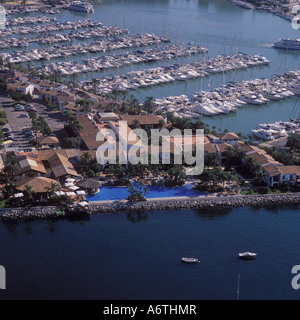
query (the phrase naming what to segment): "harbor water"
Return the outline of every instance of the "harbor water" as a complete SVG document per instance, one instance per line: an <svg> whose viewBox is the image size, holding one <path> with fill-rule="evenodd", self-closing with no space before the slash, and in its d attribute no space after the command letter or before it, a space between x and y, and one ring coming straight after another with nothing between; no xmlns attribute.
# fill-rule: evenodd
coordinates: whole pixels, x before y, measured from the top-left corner
<svg viewBox="0 0 300 320"><path fill-rule="evenodd" d="M91 216L89 220L38 221L25 223L8 224L0 223L1 256L0 262L6 269L7 277L6 290L0 290L0 299L90 299L111 300L168 299L181 300L237 300L238 274L240 277L239 300L300 299L300 291L293 289L291 284L294 276L291 272L294 265L298 265L300 252L299 243L300 207L289 208L258 209L246 208L202 211L190 210L136 213L100 214ZM257 259L249 261L240 260L237 253L246 251L257 253ZM180 257L198 257L201 263L195 265L183 264Z"/></svg>
<svg viewBox="0 0 300 320"><path fill-rule="evenodd" d="M38 221L12 224L0 223L0 264L7 269L7 290L0 290L0 299L182 299L186 300L221 299L233 300L237 298L238 275L240 275L239 298L247 300L254 299L300 299L300 292L292 288L292 266L299 264L300 249L298 243L300 223L300 207L284 207L264 209L242 208L203 211L188 210L159 212L104 214L94 215L86 220L76 220ZM175 63L187 63L193 59L213 58L220 54L227 54L240 51L247 54L261 54L271 61L269 65L213 75L200 79L181 81L154 87L136 90L132 92L140 101L149 96L156 98L185 94L190 97L196 91L212 89L230 81L236 82L257 78L265 78L299 68L300 52L289 52L272 48L272 44L280 38L294 38L299 36L299 30L294 30L290 22L267 12L242 9L226 0L104 0L100 2L92 1L95 11L91 16L65 11L56 16L59 21L85 19L102 22L106 26L116 26L129 29L132 35L148 33L169 37L174 44L185 45L191 42L208 48L208 54L146 64L136 64L115 70L79 75L76 79L81 80ZM262 106L244 106L235 113L204 118L203 121L217 128L248 134L260 123L290 120L298 103L297 96L280 102L274 101ZM238 252L250 251L258 253L257 260L245 261L238 259ZM201 263L196 265L183 265L180 260L183 256L200 258ZM78 61L89 56L69 57L67 60ZM120 53L127 50L116 50Z"/></svg>

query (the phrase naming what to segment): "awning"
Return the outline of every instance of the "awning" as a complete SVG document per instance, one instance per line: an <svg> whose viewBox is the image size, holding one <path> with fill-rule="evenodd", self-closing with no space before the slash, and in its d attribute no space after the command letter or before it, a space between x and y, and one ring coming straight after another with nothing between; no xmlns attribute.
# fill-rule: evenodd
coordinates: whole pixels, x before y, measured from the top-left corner
<svg viewBox="0 0 300 320"><path fill-rule="evenodd" d="M61 191L55 191L54 193L59 196L60 195L65 195L65 192Z"/></svg>
<svg viewBox="0 0 300 320"><path fill-rule="evenodd" d="M74 185L73 185L68 188L74 191L79 189L79 187Z"/></svg>
<svg viewBox="0 0 300 320"><path fill-rule="evenodd" d="M73 183L65 183L66 188L67 187L69 187L73 186Z"/></svg>
<svg viewBox="0 0 300 320"><path fill-rule="evenodd" d="M17 193L15 194L14 195L15 198L23 197L25 195L22 193Z"/></svg>
<svg viewBox="0 0 300 320"><path fill-rule="evenodd" d="M76 195L75 192L66 192L66 195L69 196L75 196Z"/></svg>
<svg viewBox="0 0 300 320"><path fill-rule="evenodd" d="M4 141L2 144L4 145L9 144L14 142L11 140L6 140L8 141Z"/></svg>
<svg viewBox="0 0 300 320"><path fill-rule="evenodd" d="M86 206L90 204L89 203L85 201L81 201L83 202L79 202L78 205L82 206Z"/></svg>

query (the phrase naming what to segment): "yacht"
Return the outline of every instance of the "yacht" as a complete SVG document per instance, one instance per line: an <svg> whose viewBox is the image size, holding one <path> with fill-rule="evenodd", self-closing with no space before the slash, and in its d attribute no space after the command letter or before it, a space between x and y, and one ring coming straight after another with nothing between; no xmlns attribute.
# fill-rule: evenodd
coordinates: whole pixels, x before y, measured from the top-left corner
<svg viewBox="0 0 300 320"><path fill-rule="evenodd" d="M279 41L274 44L274 48L288 49L295 50L300 50L300 39L280 39Z"/></svg>
<svg viewBox="0 0 300 320"><path fill-rule="evenodd" d="M93 13L94 11L93 7L90 3L82 1L75 1L71 3L68 8L69 10L74 11L88 13Z"/></svg>
<svg viewBox="0 0 300 320"><path fill-rule="evenodd" d="M239 253L238 257L241 259L245 259L247 260L251 259L255 259L257 255L256 253L248 252L242 252L244 253Z"/></svg>

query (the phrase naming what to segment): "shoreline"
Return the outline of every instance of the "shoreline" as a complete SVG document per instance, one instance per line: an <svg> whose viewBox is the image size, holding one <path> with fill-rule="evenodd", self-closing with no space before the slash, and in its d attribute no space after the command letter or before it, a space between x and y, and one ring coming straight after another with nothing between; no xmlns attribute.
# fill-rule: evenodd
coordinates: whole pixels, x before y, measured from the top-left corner
<svg viewBox="0 0 300 320"><path fill-rule="evenodd" d="M66 212L63 214L57 214L56 212L61 210L61 206L30 207L8 208L0 209L0 221L6 222L13 221L31 221L38 220L83 217L89 215L104 213L132 212L176 210L189 209L203 209L249 207L258 207L279 206L300 205L300 193L295 193L264 195L238 195L222 197L214 196L206 197L208 196L196 197L159 198L149 199L144 202L129 202L125 200L102 201L89 203L91 210L87 213L78 212L78 213Z"/></svg>
<svg viewBox="0 0 300 320"><path fill-rule="evenodd" d="M259 10L272 13L277 16L285 19L291 22L294 17L292 13L292 7L286 6L281 5L279 8L272 5L266 2L258 6L252 3L250 3L244 0L228 0L231 2L236 5L246 9ZM294 6L300 3L296 2L295 4L294 2Z"/></svg>

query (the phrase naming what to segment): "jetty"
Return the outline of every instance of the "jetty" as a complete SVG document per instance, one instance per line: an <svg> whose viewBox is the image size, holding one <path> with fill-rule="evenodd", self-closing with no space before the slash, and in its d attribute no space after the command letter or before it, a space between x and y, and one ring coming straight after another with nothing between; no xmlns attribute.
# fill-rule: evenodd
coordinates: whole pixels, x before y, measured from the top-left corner
<svg viewBox="0 0 300 320"><path fill-rule="evenodd" d="M182 65L176 64L164 67L158 67L147 69L139 70L117 75L104 77L97 79L97 84L89 80L78 82L79 86L85 90L89 90L93 89L98 93L110 93L114 90L125 91L154 86L159 84L168 83L176 81L183 81L191 79L201 78L210 74L226 72L230 70L236 70L246 68L251 66L264 65L269 64L269 60L262 56L258 55L250 55L239 53L240 54L220 55L215 58L205 59Z"/></svg>
<svg viewBox="0 0 300 320"><path fill-rule="evenodd" d="M15 51L10 53L6 52L0 54L4 63L21 63L42 60L48 60L70 56L73 56L91 53L103 52L120 49L135 47L140 47L160 44L170 42L170 39L166 37L162 37L151 34L144 34L146 35L129 36L125 36L117 38L94 41L90 43L82 44L64 44L60 45L56 44L48 48L40 48L36 49Z"/></svg>
<svg viewBox="0 0 300 320"><path fill-rule="evenodd" d="M300 71L291 71L282 75L275 74L269 78L257 79L243 81L239 83L231 82L209 91L204 91L194 92L191 99L185 95L167 97L155 99L156 111L160 110L165 114L168 112L173 112L175 116L187 118L195 118L203 116L213 116L221 114L227 114L231 112L235 112L241 107L245 105L263 105L271 101L280 101L287 98L300 95Z"/></svg>
<svg viewBox="0 0 300 320"><path fill-rule="evenodd" d="M205 53L209 50L201 46L185 47L175 45L172 45L160 48L153 48L142 50L137 50L117 55L107 55L89 59L84 59L83 62L70 62L72 61L51 63L43 67L40 71L48 75L57 72L63 76L66 76L86 72L92 72L101 71L105 69L118 68L133 64L153 62L176 58L178 57L189 56L201 53Z"/></svg>

